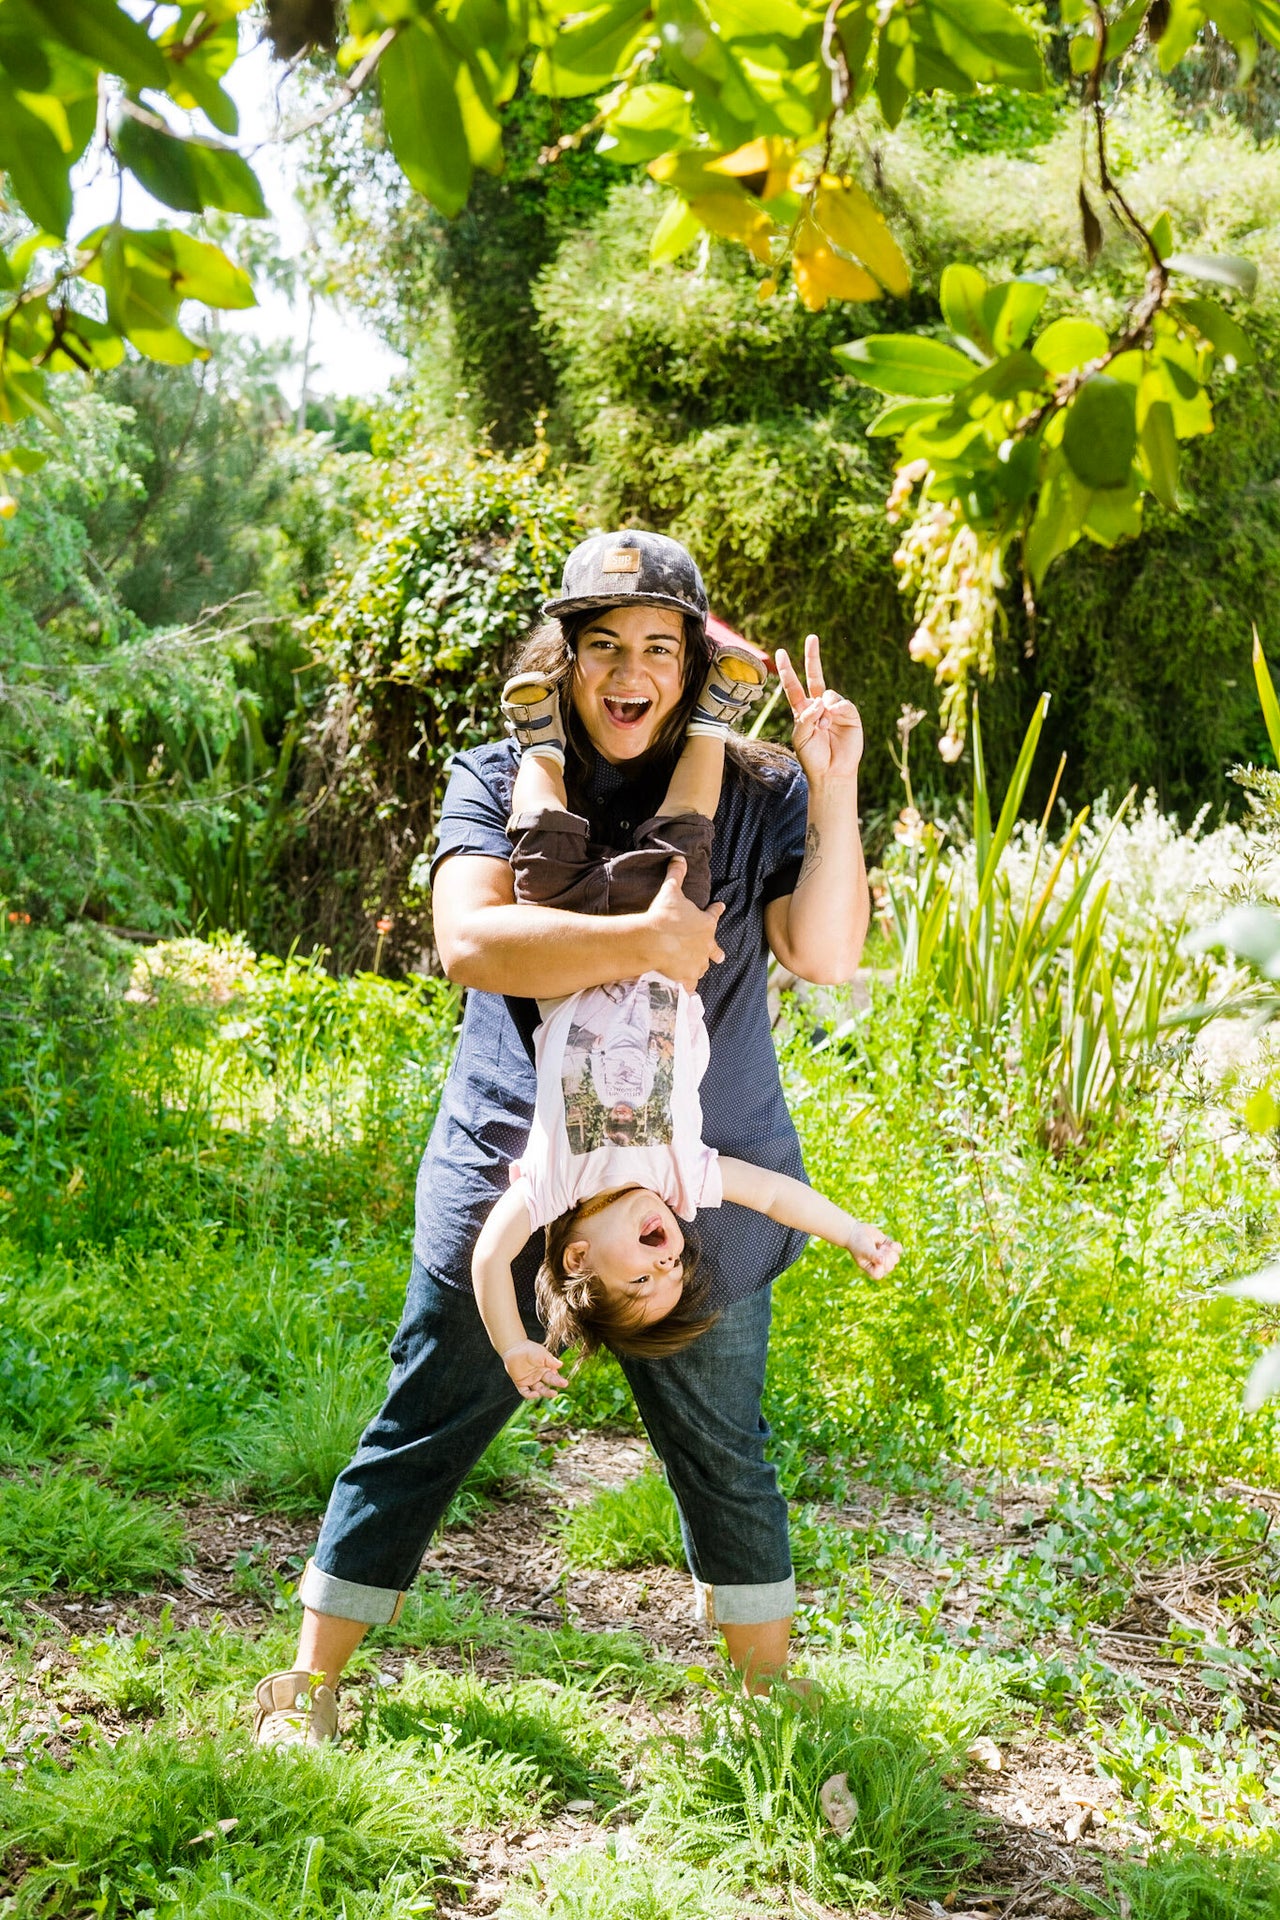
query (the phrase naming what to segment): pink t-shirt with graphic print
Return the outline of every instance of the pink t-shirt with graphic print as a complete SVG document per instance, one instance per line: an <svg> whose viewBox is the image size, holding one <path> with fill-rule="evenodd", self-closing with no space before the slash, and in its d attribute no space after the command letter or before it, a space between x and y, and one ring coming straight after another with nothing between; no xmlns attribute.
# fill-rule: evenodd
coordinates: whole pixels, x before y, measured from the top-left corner
<svg viewBox="0 0 1280 1920"><path fill-rule="evenodd" d="M528 1146L510 1176L524 1185L532 1228L544 1226L586 1199L615 1188L637 1186L653 1191L682 1218L692 1219L700 1208L721 1206L723 1193L717 1153L703 1144L699 1086L710 1057L701 1000L664 976L650 972L634 980L590 988L542 1006L542 1022L535 1035L537 1098Z"/></svg>

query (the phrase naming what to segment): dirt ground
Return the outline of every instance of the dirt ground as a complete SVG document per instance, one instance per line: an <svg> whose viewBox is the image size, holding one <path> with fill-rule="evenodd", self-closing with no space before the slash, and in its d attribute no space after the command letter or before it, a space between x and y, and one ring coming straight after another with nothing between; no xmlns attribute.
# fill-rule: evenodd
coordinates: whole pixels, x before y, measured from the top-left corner
<svg viewBox="0 0 1280 1920"><path fill-rule="evenodd" d="M566 1570L558 1548L557 1513L640 1472L651 1456L635 1437L592 1432L573 1437L548 1457L548 1480L441 1536L422 1565L481 1595L486 1610L542 1626L568 1624L590 1630L628 1629L679 1666L706 1663L712 1650L693 1616L691 1578L672 1566L620 1572ZM100 1602L49 1594L26 1606L40 1633L31 1675L0 1674L0 1711L23 1730L6 1760L18 1761L22 1740L37 1736L58 1751L48 1704L67 1714L92 1714L107 1738L117 1738L131 1722L75 1689L71 1639L141 1630L167 1607L176 1628L207 1628L215 1619L254 1635L272 1618L268 1605L242 1591L245 1553L261 1568L295 1579L314 1538L314 1523L206 1504L186 1512L193 1562L167 1591ZM1100 1883L1100 1858L1135 1839L1134 1831L1108 1816L1119 1790L1096 1773L1083 1744L1028 1724L998 1749L998 1767L969 1772L963 1792L991 1823L991 1846L984 1874L953 1906L911 1905L905 1914L959 1920L1072 1920L1086 1911L1063 1888ZM1033 1531L1050 1492L1011 1486L991 1518L867 1486L841 1508L823 1508L822 1518L856 1531L875 1527L899 1536L930 1529L942 1547L991 1554ZM506 1881L529 1864L607 1837L588 1804L574 1803L545 1826L476 1837L467 1859L472 1880L465 1906L440 1905L441 1917L484 1915L498 1907ZM1157 1654L1174 1602L1159 1593L1141 1592L1120 1626L1099 1635L1099 1653L1156 1685L1171 1669ZM931 1600L943 1580L929 1565L894 1552L873 1562L876 1577L911 1605ZM501 1652L462 1655L432 1646L431 1662L496 1678L506 1669ZM651 1731L680 1724L687 1708L649 1710L638 1703L627 1711L632 1728L647 1720ZM958 1622L972 1616L979 1594L952 1584L944 1596L943 1617ZM388 1648L376 1683L393 1684L413 1655ZM1180 1601L1196 1617L1196 1589L1183 1569ZM828 1911L797 1894L786 1910L821 1916Z"/></svg>

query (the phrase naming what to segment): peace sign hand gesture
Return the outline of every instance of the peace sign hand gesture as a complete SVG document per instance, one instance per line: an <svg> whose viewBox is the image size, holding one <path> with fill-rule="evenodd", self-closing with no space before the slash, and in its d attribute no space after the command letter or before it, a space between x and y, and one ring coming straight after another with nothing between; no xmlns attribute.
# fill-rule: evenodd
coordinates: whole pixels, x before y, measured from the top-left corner
<svg viewBox="0 0 1280 1920"><path fill-rule="evenodd" d="M857 708L847 699L826 687L822 672L819 636L809 633L804 643L805 687L800 680L785 649L777 650L776 663L782 686L794 716L792 744L805 775L811 783L829 779L850 779L856 775L863 748L863 728Z"/></svg>

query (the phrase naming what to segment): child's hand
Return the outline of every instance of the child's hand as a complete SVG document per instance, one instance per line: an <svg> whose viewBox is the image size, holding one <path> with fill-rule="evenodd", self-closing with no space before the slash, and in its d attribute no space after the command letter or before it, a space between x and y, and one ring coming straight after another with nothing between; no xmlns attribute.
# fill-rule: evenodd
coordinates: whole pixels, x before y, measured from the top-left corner
<svg viewBox="0 0 1280 1920"><path fill-rule="evenodd" d="M849 1234L845 1244L857 1263L870 1278L879 1279L886 1277L896 1265L902 1250L900 1245L878 1228L868 1223L851 1222Z"/></svg>
<svg viewBox="0 0 1280 1920"><path fill-rule="evenodd" d="M553 1397L556 1392L566 1388L568 1383L562 1372L559 1359L544 1346L530 1339L509 1348L502 1356L504 1367L523 1398L529 1400Z"/></svg>

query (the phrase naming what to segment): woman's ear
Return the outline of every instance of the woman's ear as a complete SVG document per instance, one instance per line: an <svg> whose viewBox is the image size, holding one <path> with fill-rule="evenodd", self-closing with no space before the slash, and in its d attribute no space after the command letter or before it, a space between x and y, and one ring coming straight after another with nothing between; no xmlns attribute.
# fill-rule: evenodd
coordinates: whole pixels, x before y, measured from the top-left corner
<svg viewBox="0 0 1280 1920"><path fill-rule="evenodd" d="M565 1273L578 1278L587 1271L587 1258L589 1251L589 1242L585 1240L575 1240L566 1244L562 1254L562 1263Z"/></svg>

